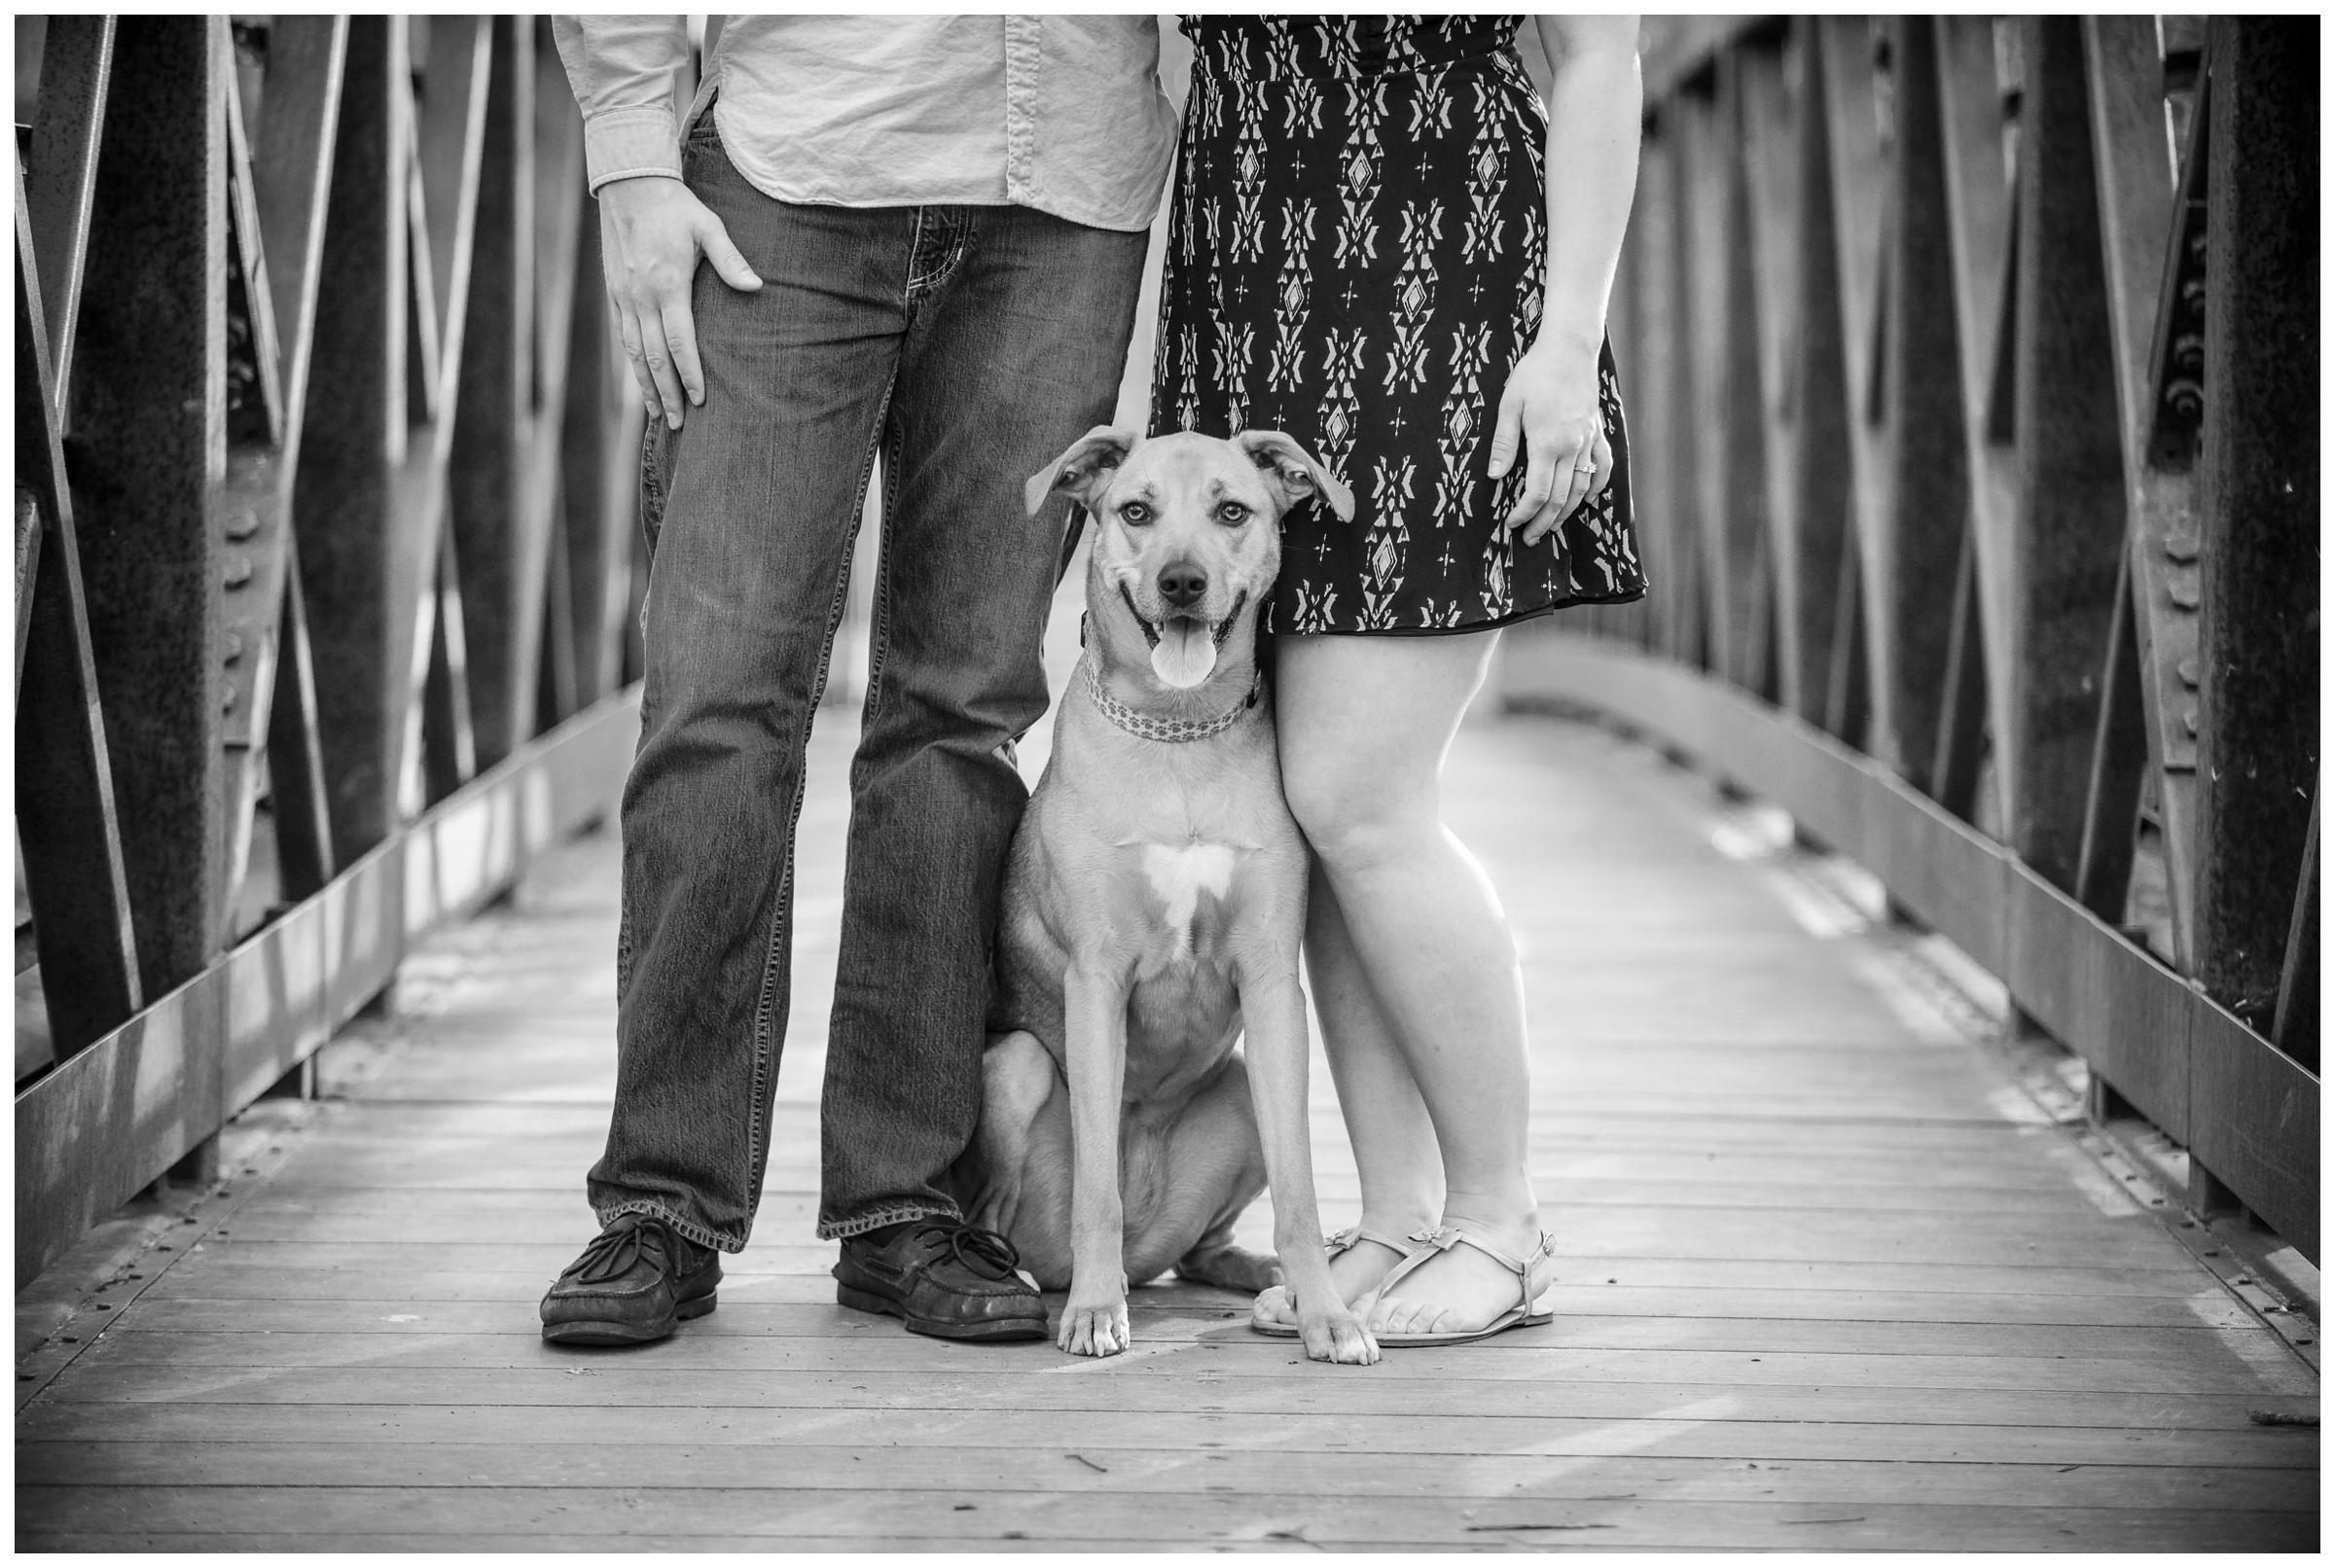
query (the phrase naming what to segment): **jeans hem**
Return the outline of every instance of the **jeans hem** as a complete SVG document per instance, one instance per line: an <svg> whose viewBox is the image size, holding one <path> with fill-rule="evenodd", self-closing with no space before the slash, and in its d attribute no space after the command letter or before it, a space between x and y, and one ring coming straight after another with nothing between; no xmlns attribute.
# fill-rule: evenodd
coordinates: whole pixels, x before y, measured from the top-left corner
<svg viewBox="0 0 2335 1568"><path fill-rule="evenodd" d="M676 1232L694 1243L729 1253L742 1253L745 1243L744 1238L729 1239L704 1227L679 1217L656 1200L629 1200L596 1212L603 1229L617 1219L629 1214L648 1215L661 1220Z"/></svg>
<svg viewBox="0 0 2335 1568"><path fill-rule="evenodd" d="M905 1204L890 1207L844 1221L821 1220L816 1227L817 1238L825 1240L842 1240L891 1225L927 1218L957 1220L963 1218L951 1207L923 1204Z"/></svg>

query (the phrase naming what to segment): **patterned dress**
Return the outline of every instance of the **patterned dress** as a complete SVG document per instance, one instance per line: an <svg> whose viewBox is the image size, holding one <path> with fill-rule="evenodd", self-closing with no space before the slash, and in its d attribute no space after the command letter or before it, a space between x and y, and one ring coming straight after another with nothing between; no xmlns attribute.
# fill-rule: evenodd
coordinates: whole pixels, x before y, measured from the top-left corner
<svg viewBox="0 0 2335 1568"><path fill-rule="evenodd" d="M1545 232L1544 109L1512 46L1521 18L1208 18L1182 21L1196 52L1172 201L1152 411L1153 431L1279 429L1299 441L1355 492L1358 517L1348 525L1316 504L1284 518L1282 568L1266 624L1280 631L1411 634L1485 629L1578 603L1633 601L1645 591L1630 513L1626 435L1609 350L1601 354L1601 407L1616 464L1608 485L1529 549L1502 524L1522 485L1523 463L1496 484L1485 476L1500 392L1540 320Z"/></svg>

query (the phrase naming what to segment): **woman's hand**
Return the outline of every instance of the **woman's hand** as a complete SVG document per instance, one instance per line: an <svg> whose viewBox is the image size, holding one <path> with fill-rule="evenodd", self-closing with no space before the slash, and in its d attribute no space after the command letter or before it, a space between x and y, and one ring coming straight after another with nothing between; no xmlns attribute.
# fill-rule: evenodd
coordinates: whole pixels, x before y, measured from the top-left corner
<svg viewBox="0 0 2335 1568"><path fill-rule="evenodd" d="M1489 476L1496 481L1510 472L1522 445L1526 459L1522 494L1505 520L1510 530L1522 530L1521 544L1532 547L1585 500L1602 490L1612 473L1613 455L1603 430L1599 344L1565 343L1544 335L1519 360L1501 393L1491 453Z"/></svg>

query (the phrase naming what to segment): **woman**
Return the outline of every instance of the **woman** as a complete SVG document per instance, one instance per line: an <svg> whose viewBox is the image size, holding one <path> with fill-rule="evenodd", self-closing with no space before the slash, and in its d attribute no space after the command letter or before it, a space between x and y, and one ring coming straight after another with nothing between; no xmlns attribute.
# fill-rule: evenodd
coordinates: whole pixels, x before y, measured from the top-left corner
<svg viewBox="0 0 2335 1568"><path fill-rule="evenodd" d="M1504 625L1576 603L1635 600L1644 590L1629 518L1626 442L1602 323L1635 176L1640 97L1633 18L1210 18L1183 22L1196 51L1171 216L1153 416L1155 430L1278 428L1317 454L1356 494L1351 526L1315 506L1284 519L1282 573L1271 610L1283 785L1316 854L1305 948L1312 994L1362 1182L1361 1223L1331 1241L1333 1282L1386 1346L1456 1342L1535 1321L1552 1253L1527 1170L1527 1077L1521 977L1504 916L1480 866L1439 821L1440 765ZM1258 1298L1251 1324L1266 1333L1294 1333L1292 1307L1278 1286ZM1517 52L1520 35L1553 69L1546 113Z"/></svg>

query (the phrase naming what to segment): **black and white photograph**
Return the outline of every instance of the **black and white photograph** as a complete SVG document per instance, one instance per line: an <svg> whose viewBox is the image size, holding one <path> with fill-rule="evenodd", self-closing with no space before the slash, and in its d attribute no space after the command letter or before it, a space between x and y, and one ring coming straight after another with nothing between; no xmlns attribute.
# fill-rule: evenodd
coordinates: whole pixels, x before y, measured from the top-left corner
<svg viewBox="0 0 2335 1568"><path fill-rule="evenodd" d="M15 1550L21 1554L1924 1552L2317 1552L2320 1543L2321 19L2309 15L1290 15L25 14L15 16Z"/></svg>

